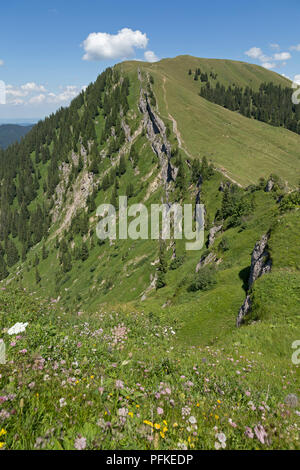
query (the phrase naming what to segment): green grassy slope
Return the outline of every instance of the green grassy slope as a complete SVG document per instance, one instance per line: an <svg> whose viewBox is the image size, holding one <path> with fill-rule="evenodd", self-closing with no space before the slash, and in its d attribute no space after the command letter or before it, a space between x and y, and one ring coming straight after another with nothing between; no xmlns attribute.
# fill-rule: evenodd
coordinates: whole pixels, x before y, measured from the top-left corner
<svg viewBox="0 0 300 470"><path fill-rule="evenodd" d="M202 71L213 71L218 73L217 79L226 86L234 83L241 86L250 86L257 89L263 81L273 81L276 85L290 86L290 82L283 77L273 72L268 71L261 67L240 62L204 59L199 59L188 56L181 56L174 59L167 59L155 64L134 63L130 62L121 65L124 70L134 70L139 67L150 72L156 79L154 89L158 99L158 104L162 116L172 124L169 114L176 120L178 129L182 139L182 146L192 158L198 158L206 155L217 166L230 177L244 186L257 181L260 176L268 176L271 172L278 173L292 185L297 185L300 168L300 136L282 128L275 128L260 122L246 118L209 102L198 96L201 83L193 81L193 76L188 75L189 68L201 67Z"/></svg>

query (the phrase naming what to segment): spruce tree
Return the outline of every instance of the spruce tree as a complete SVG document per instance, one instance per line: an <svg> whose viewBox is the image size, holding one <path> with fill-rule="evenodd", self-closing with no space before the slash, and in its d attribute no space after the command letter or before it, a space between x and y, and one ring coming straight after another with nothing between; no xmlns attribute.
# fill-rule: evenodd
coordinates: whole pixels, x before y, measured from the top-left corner
<svg viewBox="0 0 300 470"><path fill-rule="evenodd" d="M1 281L7 278L9 274L8 269L7 271L7 266L2 254L0 254L0 281Z"/></svg>
<svg viewBox="0 0 300 470"><path fill-rule="evenodd" d="M157 277L156 286L157 289L160 289L166 286L166 280L167 266L166 249L165 242L161 240L160 239L159 257L159 261Z"/></svg>

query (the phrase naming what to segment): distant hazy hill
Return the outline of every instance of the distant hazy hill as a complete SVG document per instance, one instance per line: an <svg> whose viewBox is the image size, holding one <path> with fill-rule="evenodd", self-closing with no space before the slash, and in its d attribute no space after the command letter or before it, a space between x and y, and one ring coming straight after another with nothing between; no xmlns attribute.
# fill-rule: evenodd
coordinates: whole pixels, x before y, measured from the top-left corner
<svg viewBox="0 0 300 470"><path fill-rule="evenodd" d="M33 126L32 125L24 126L13 124L3 124L5 125L0 125L0 147L2 148L6 148L11 144L17 141L18 141L24 136L31 130Z"/></svg>

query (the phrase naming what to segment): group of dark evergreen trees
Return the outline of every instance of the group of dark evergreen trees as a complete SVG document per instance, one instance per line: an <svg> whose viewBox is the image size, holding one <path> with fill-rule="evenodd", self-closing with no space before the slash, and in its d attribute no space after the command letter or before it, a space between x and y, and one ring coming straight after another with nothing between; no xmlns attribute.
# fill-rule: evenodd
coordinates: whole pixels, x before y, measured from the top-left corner
<svg viewBox="0 0 300 470"><path fill-rule="evenodd" d="M258 91L256 91L249 87L243 88L236 86L230 86L226 88L218 82L214 88L208 81L201 89L200 96L208 100L232 111L236 111L249 118L253 118L266 123L279 127L284 127L296 133L300 134L300 106L294 105L292 101L293 89L270 83L262 83Z"/></svg>
<svg viewBox="0 0 300 470"><path fill-rule="evenodd" d="M210 72L208 76L208 73L206 72L201 72L201 69L197 67L194 73L194 80L196 81L200 80L202 82L207 82L209 81L209 77L213 80L216 80L218 75L215 72L211 71ZM189 69L188 75L189 74L191 77L193 74L192 69Z"/></svg>

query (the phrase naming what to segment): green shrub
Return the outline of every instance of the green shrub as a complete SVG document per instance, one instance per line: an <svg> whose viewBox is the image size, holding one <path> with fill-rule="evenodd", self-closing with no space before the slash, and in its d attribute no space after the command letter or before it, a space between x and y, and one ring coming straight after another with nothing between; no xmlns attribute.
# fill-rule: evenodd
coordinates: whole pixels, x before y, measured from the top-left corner
<svg viewBox="0 0 300 470"><path fill-rule="evenodd" d="M191 284L188 289L188 291L195 292L201 290L205 291L209 290L215 286L216 282L215 275L215 271L216 270L211 267L204 267L204 268L200 270Z"/></svg>
<svg viewBox="0 0 300 470"><path fill-rule="evenodd" d="M185 257L183 256L179 256L181 257L177 257L171 261L169 269L171 270L175 270L179 268L184 263Z"/></svg>

